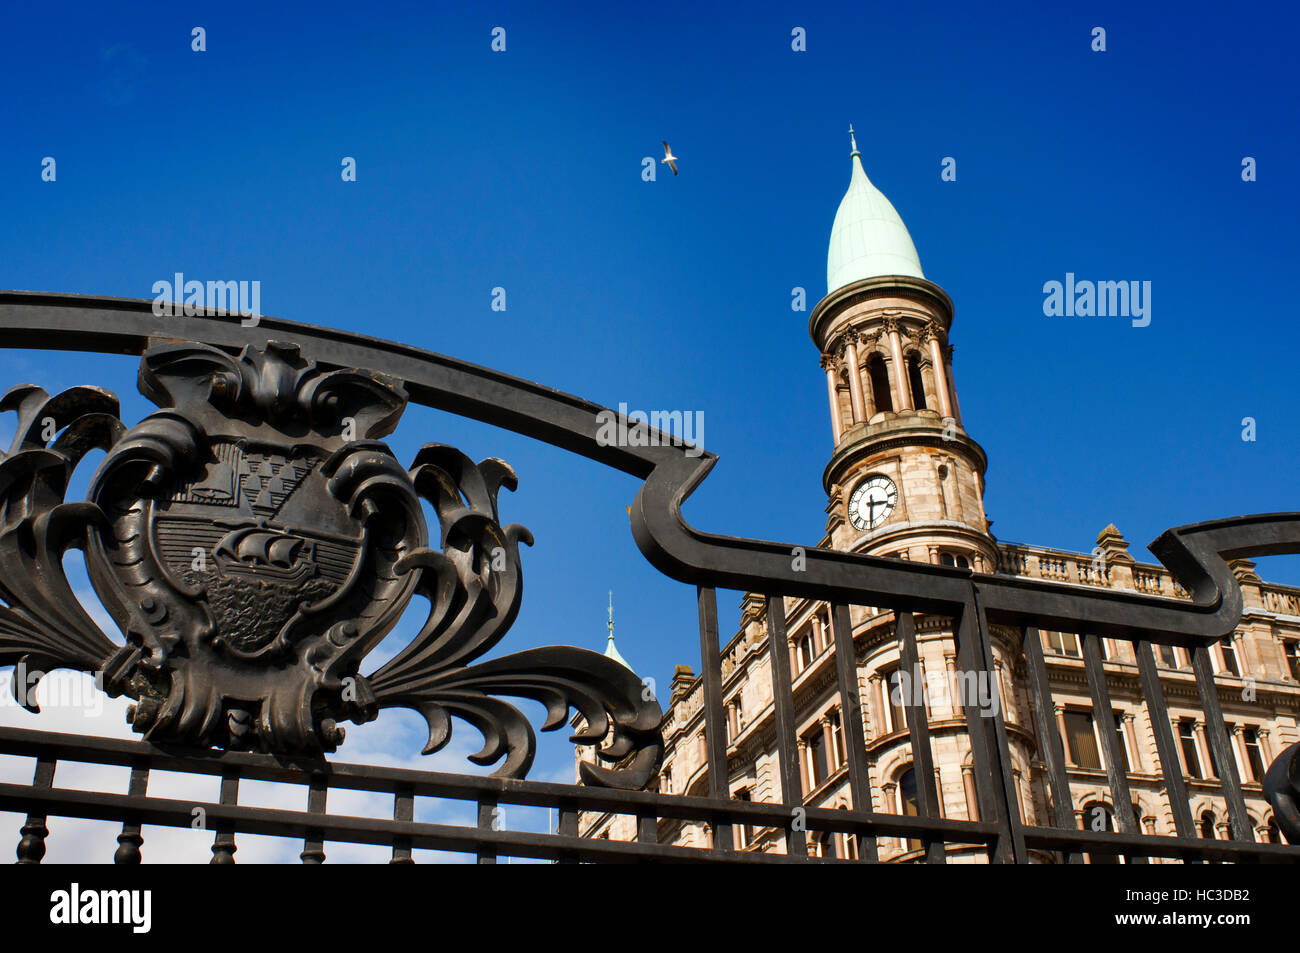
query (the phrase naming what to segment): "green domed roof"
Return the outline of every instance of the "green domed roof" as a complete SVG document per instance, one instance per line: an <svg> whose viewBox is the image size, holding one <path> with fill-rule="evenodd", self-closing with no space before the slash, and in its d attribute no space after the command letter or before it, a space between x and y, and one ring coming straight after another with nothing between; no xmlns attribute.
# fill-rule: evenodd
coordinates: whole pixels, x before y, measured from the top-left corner
<svg viewBox="0 0 1300 953"><path fill-rule="evenodd" d="M859 153L850 129L853 148L851 155L852 168L850 185L839 206L832 229L827 264L828 294L859 280L886 275L900 275L924 278L918 256L908 231L891 203L869 180L861 163Z"/></svg>

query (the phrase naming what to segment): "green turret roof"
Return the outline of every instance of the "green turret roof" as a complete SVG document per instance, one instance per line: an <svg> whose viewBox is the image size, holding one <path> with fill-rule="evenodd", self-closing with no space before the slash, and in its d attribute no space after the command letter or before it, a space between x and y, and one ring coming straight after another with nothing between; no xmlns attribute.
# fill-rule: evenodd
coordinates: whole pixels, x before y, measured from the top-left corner
<svg viewBox="0 0 1300 953"><path fill-rule="evenodd" d="M900 275L924 278L916 249L902 220L890 202L868 179L850 126L852 167L850 185L839 206L832 229L827 263L828 293L863 279L888 275Z"/></svg>

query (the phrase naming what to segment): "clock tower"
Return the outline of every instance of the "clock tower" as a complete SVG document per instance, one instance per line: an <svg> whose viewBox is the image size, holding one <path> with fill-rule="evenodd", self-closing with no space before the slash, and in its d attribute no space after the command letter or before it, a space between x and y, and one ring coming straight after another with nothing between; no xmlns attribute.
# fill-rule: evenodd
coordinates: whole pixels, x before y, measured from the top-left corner
<svg viewBox="0 0 1300 953"><path fill-rule="evenodd" d="M954 306L942 288L925 278L909 232L891 203L867 178L851 128L851 181L833 221L828 258L828 293L812 311L809 330L825 369L834 449L822 479L829 498L827 532L832 548L965 567L991 573L997 566L997 551L982 504L987 456L964 428L952 373L952 350L948 342Z"/></svg>

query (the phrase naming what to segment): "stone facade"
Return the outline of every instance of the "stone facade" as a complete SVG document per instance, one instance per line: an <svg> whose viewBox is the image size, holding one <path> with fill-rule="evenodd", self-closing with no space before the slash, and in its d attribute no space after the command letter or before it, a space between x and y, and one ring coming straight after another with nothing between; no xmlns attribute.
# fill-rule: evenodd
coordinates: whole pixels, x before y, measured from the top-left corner
<svg viewBox="0 0 1300 953"><path fill-rule="evenodd" d="M995 540L983 506L986 456L964 427L953 377L952 302L938 285L913 275L867 275L831 291L814 309L808 326L825 375L834 449L824 473L827 521L821 547L998 573L1189 599L1163 567L1135 562L1116 527L1105 527L1090 555ZM924 684L940 816L974 820L978 813L967 724L959 699L1000 706L1007 726L1013 775L1025 824L1051 825L1048 791L1018 630L991 627L995 677L961 694L952 619L915 615L919 668L902 678L893 611L856 606L850 608L873 810L884 813L917 813L917 780L898 689ZM1260 786L1265 766L1300 735L1300 590L1264 583L1245 560L1233 564L1245 596L1245 616L1232 638L1211 648L1216 681L1255 837L1262 841L1279 839ZM1055 710L1051 717L1062 738L1074 811L1079 825L1103 829L1113 824L1101 730L1117 731L1142 831L1172 835L1175 831L1132 644L1106 639L1100 643L1113 712L1100 718L1093 710L1078 639L1071 634L1040 633ZM819 807L850 807L842 720L828 605L788 597L784 602L802 789L791 801ZM743 595L739 629L722 650L723 691L728 733L728 786L733 797L768 802L784 801L778 769L765 603L760 595ZM1156 647L1156 658L1195 823L1204 836L1227 837L1227 811L1206 739L1189 653ZM689 668L678 666L664 723L666 752L658 788L665 793L708 795L701 682ZM586 836L632 839L634 818L583 814L579 831ZM659 823L660 842L695 847L712 843L708 826L665 820ZM782 831L735 829L733 841L751 851L785 850ZM809 851L818 855L857 856L853 837L809 833ZM924 856L921 844L881 837L877 846L880 859L908 861ZM983 849L948 846L949 860L983 860ZM591 748L578 748L577 759L592 758Z"/></svg>

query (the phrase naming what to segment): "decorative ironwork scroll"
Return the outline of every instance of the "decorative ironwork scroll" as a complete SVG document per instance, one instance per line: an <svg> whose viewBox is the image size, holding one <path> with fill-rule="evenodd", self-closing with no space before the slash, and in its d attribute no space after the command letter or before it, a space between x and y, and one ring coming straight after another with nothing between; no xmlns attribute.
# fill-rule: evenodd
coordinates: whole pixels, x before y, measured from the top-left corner
<svg viewBox="0 0 1300 953"><path fill-rule="evenodd" d="M1274 810L1274 816L1290 844L1300 845L1300 743L1295 743L1283 751L1272 763L1266 773L1263 783L1265 794Z"/></svg>
<svg viewBox="0 0 1300 953"><path fill-rule="evenodd" d="M427 443L407 470L380 439L395 429L408 400L400 380L370 370L321 368L292 344L271 341L235 355L201 343L154 345L141 358L139 390L160 409L129 429L120 420L117 398L99 388L76 387L54 397L31 385L12 388L0 403L20 418L13 446L0 457L0 616L0 662L42 672L61 667L99 673L107 693L132 697L131 724L150 741L314 757L343 743L342 721L367 722L389 707L415 708L428 722L427 755L448 744L454 715L482 732L485 746L470 759L485 766L503 760L497 774L522 778L532 763L537 741L525 715L498 695L535 699L548 707L544 731L561 727L574 707L586 722L572 740L597 746L605 766L585 765L585 782L636 789L650 781L661 759L660 707L630 670L601 654L570 647L539 648L472 664L502 640L518 614L522 590L519 543L533 543L525 527L498 522L498 491L517 486L514 471L498 458L475 464L453 447ZM393 629L415 593L428 597L430 614L411 643L371 676L360 674L362 659ZM63 557L71 547L83 549L92 588L125 637L122 644L109 640L79 604L63 571ZM96 447L107 452L84 501L64 500L72 473L85 454ZM431 546L421 500L437 514L441 539ZM26 678L13 680L19 702L36 711Z"/></svg>

